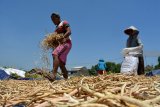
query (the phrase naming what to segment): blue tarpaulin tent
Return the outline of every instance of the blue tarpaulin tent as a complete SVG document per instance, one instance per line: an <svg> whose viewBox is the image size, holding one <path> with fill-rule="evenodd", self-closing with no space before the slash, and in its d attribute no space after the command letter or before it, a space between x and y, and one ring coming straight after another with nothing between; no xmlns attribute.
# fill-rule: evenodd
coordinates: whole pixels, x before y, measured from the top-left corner
<svg viewBox="0 0 160 107"><path fill-rule="evenodd" d="M0 80L3 80L11 78L9 77L11 76L7 74L4 70L0 69Z"/></svg>

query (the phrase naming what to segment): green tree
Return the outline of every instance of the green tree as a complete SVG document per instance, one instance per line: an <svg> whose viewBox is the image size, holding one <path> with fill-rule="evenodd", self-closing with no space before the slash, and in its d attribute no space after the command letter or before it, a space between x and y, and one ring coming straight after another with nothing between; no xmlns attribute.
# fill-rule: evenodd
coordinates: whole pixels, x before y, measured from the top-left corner
<svg viewBox="0 0 160 107"><path fill-rule="evenodd" d="M105 70L112 73L120 73L121 64L117 64L114 62L106 62L107 69ZM98 65L99 64L92 66L91 69L88 70L89 74L92 75L97 75Z"/></svg>
<svg viewBox="0 0 160 107"><path fill-rule="evenodd" d="M155 70L160 69L160 55L158 58L158 63L157 66L156 64L154 68Z"/></svg>
<svg viewBox="0 0 160 107"><path fill-rule="evenodd" d="M92 66L91 69L88 70L90 75L97 75L97 69L98 65L94 65L96 66Z"/></svg>
<svg viewBox="0 0 160 107"><path fill-rule="evenodd" d="M117 64L114 62L106 62L107 67L107 71L109 71L113 73L120 73L121 64Z"/></svg>
<svg viewBox="0 0 160 107"><path fill-rule="evenodd" d="M154 70L160 69L160 65L155 65Z"/></svg>

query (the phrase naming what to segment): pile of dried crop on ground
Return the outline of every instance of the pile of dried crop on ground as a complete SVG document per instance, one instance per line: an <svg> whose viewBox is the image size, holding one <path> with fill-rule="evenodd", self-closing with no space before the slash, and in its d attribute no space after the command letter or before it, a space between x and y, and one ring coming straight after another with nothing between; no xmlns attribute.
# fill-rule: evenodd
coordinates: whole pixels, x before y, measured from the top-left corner
<svg viewBox="0 0 160 107"><path fill-rule="evenodd" d="M26 81L20 81L12 80L4 81L0 81L0 105L6 107L12 107L15 105L26 105L23 107L159 107L160 103L160 78L158 77L131 76L127 76L116 74L112 74L110 75L90 77L74 77L67 80L68 81L62 80L56 81L52 83L46 80Z"/></svg>
<svg viewBox="0 0 160 107"><path fill-rule="evenodd" d="M43 49L48 49L46 50L51 49L52 49L56 47L61 43L62 43L64 37L63 34L62 34L53 33L49 34L46 36L45 37L41 43L41 45Z"/></svg>

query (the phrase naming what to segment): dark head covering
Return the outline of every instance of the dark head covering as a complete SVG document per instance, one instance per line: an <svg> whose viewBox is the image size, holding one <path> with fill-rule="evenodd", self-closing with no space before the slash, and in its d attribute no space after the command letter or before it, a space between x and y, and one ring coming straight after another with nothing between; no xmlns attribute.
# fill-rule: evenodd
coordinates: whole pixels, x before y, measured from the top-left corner
<svg viewBox="0 0 160 107"><path fill-rule="evenodd" d="M52 13L51 16L51 18L55 17L60 18L60 15L57 13Z"/></svg>

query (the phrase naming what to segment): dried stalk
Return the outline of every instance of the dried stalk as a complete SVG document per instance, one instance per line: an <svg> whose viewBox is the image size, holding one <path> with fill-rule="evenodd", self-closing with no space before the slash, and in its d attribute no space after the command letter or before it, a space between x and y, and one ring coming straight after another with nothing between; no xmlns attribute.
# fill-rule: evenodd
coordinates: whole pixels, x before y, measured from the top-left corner
<svg viewBox="0 0 160 107"><path fill-rule="evenodd" d="M148 104L146 104L136 99L130 97L122 96L115 95L111 94L108 96L106 94L106 96L103 94L96 92L95 92L92 90L91 90L88 88L84 86L81 86L83 91L87 92L87 93L91 94L100 98L107 99L114 99L123 100L129 103L134 104L140 107L152 107Z"/></svg>
<svg viewBox="0 0 160 107"><path fill-rule="evenodd" d="M109 107L145 107L151 107L149 106L155 107L159 105L160 99L159 94L160 96L160 80L158 76L156 77L147 78L144 76L126 76L118 74L112 74L110 75L97 76L89 77L73 77L67 80L61 80L55 81L52 83L48 82L50 81L43 80L37 81L38 80L32 81L17 81L13 80L5 81L0 81L0 106L4 106L9 107L16 105L14 104L19 104L24 103L22 104L29 106L27 107L46 106L55 106L62 107L60 106L71 107L78 107L85 104L100 104L105 105Z"/></svg>

